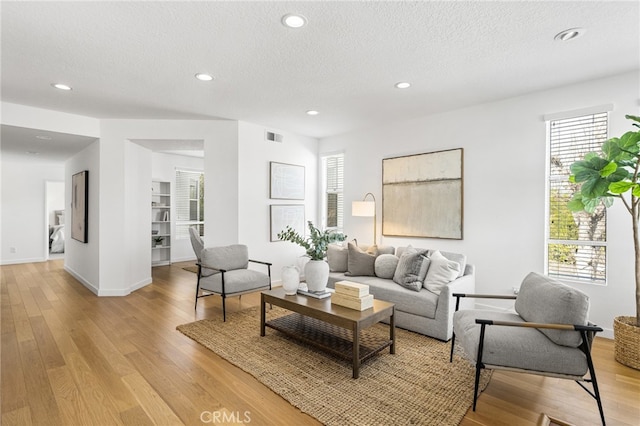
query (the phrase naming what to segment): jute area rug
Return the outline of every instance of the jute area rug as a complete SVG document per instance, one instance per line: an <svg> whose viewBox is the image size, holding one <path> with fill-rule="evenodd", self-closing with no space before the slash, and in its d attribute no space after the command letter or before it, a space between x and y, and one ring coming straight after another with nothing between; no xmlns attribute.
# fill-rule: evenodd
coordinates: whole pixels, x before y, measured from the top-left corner
<svg viewBox="0 0 640 426"><path fill-rule="evenodd" d="M391 355L387 349L367 361L361 366L359 379L352 379L351 362L337 358L288 338L269 327L264 338L259 336L260 320L259 306L229 315L225 324L221 319L207 319L178 326L179 331L250 374L296 407L327 425L458 425L473 401L474 368L462 358L454 355L454 363L449 363L450 345L406 330L396 329L396 354ZM388 325L378 324L366 330L388 338ZM267 320L290 313L278 307L267 311ZM489 383L491 371L482 371L481 390Z"/></svg>

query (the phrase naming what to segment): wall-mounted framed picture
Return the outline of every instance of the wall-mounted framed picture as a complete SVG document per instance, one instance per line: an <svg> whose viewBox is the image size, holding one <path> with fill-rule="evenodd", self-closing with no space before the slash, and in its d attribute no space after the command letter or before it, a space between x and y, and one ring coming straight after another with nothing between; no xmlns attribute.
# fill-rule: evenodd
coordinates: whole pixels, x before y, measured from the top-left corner
<svg viewBox="0 0 640 426"><path fill-rule="evenodd" d="M270 199L305 200L305 166L275 162L270 162Z"/></svg>
<svg viewBox="0 0 640 426"><path fill-rule="evenodd" d="M303 236L305 235L305 206L301 204L297 205L270 205L270 241L281 241L278 237L278 233L285 230L286 227L289 226Z"/></svg>
<svg viewBox="0 0 640 426"><path fill-rule="evenodd" d="M382 166L383 178L382 233L386 236L417 237L451 239L463 239L463 148L449 150L391 158L383 159Z"/></svg>
<svg viewBox="0 0 640 426"><path fill-rule="evenodd" d="M88 243L88 179L89 171L83 171L72 175L72 191L71 214L71 222L72 226L71 231L71 237L76 240L84 243Z"/></svg>

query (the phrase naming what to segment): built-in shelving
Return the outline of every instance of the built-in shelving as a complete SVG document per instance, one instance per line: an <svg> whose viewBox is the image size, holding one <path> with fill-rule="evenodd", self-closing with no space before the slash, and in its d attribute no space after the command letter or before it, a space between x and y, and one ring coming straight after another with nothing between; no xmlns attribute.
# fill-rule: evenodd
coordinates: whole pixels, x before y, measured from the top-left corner
<svg viewBox="0 0 640 426"><path fill-rule="evenodd" d="M170 182L158 181L152 181L151 219L151 225L152 233L151 238L152 262L152 266L167 265L171 263L171 213L170 215L171 201ZM158 244L155 239L162 239Z"/></svg>

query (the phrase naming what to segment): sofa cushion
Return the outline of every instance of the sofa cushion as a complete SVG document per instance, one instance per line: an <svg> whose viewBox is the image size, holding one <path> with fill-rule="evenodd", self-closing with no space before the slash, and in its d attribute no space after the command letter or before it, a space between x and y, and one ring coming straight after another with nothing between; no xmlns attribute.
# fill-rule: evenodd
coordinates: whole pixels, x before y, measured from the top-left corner
<svg viewBox="0 0 640 426"><path fill-rule="evenodd" d="M332 272L346 272L348 267L348 247L337 244L332 244L327 245L327 261Z"/></svg>
<svg viewBox="0 0 640 426"><path fill-rule="evenodd" d="M532 328L501 326L486 326L485 331L485 336L482 360L485 364L562 374L572 374L580 377L586 374L587 368L586 358L580 349L556 345L537 329ZM480 310L462 310L455 313L453 319L453 326L457 344L461 345L465 356L473 362L476 360L480 333L480 325L475 323L476 319L500 320L504 321L523 322L519 315L514 313Z"/></svg>
<svg viewBox="0 0 640 426"><path fill-rule="evenodd" d="M446 259L437 249L429 257L430 263L424 282L424 288L436 294L440 294L442 288L450 282L456 279L460 272L460 264L454 261Z"/></svg>
<svg viewBox="0 0 640 426"><path fill-rule="evenodd" d="M402 255L399 259L397 267L393 277L393 281L402 286L418 292L422 287L422 281L419 275L426 251L422 250L408 249Z"/></svg>
<svg viewBox="0 0 640 426"><path fill-rule="evenodd" d="M380 254L375 260L374 267L374 271L376 276L380 278L389 279L393 279L394 274L399 261L399 258L392 254Z"/></svg>
<svg viewBox="0 0 640 426"><path fill-rule="evenodd" d="M515 304L516 311L524 320L529 322L582 325L588 325L589 298L586 294L549 277L531 271L522 282ZM582 340L579 332L547 329L540 329L547 337L557 344L572 347L577 347L581 344Z"/></svg>
<svg viewBox="0 0 640 426"><path fill-rule="evenodd" d="M344 274L348 276L375 276L375 260L377 256L377 246L370 246L366 252L361 249L353 242L348 242L348 249L347 270Z"/></svg>

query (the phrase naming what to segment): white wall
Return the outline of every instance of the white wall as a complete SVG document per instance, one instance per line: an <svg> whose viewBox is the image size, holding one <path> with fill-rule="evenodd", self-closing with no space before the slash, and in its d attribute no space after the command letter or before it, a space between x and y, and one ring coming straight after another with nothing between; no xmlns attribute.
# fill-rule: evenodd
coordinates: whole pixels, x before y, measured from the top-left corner
<svg viewBox="0 0 640 426"><path fill-rule="evenodd" d="M176 218L175 208L176 172L176 168L195 171L204 171L204 160L201 158L179 155L160 153L152 153L152 176L153 180L167 181L171 183L171 201L170 217ZM195 260L196 256L191 245L190 239L176 239L175 220L174 218L171 225L171 262L177 262ZM205 221L205 234L207 233L208 227Z"/></svg>
<svg viewBox="0 0 640 426"><path fill-rule="evenodd" d="M65 197L67 201L67 206L70 207L72 198L71 193L72 176L77 173L86 170L88 171L88 180L89 184L88 191L88 233L87 244L71 238L71 214L65 215L65 227L68 231L65 235L65 269L94 293L99 294L99 278L102 267L99 260L101 235L99 233L99 225L101 220L100 199L100 172L101 168L100 149L100 141L96 141L86 148L65 162Z"/></svg>
<svg viewBox="0 0 640 426"><path fill-rule="evenodd" d="M320 153L345 150L345 232L351 237L371 234L371 222L350 217L350 202L361 198L367 192L373 192L378 200L378 230L381 231L381 163L383 158L464 147L464 240L448 240L382 237L382 243L397 246L412 244L419 247L435 248L465 253L477 269L477 290L483 293L509 293L529 271L543 272L545 235L545 167L546 143L544 114L566 111L611 103L615 105L610 122L610 135L619 135L631 128L623 114L639 115L638 96L640 92L638 72L626 74L449 112L391 124L321 140ZM633 250L630 228L630 216L618 202L608 213L608 286L574 285L591 296L591 319L607 330L605 334L611 336L613 316L634 314L634 296Z"/></svg>
<svg viewBox="0 0 640 426"><path fill-rule="evenodd" d="M100 137L100 120L95 118L45 109L11 103L1 102L1 108L2 114L1 116L2 124L20 127L44 130L63 133L96 137Z"/></svg>
<svg viewBox="0 0 640 426"><path fill-rule="evenodd" d="M1 201L2 211L0 235L1 258L0 264L6 264L44 261L47 257L47 247L46 242L49 233L45 226L46 204L46 181L62 181L65 177L64 164L43 162L37 159L15 156L3 155L1 159ZM11 252L11 248L15 248L15 253Z"/></svg>
<svg viewBox="0 0 640 426"><path fill-rule="evenodd" d="M279 282L282 266L295 264L298 257L305 253L301 247L288 242L270 242L270 204L305 204L305 220L312 220L317 226L318 198L318 158L317 154L318 144L316 139L305 137L279 130L269 129L284 135L283 143L269 142L264 139L265 127L245 122L239 122L239 162L240 166L239 187L239 242L248 245L250 258L272 262L272 279ZM269 165L271 161L301 165L305 167L305 201L273 200L269 199Z"/></svg>

